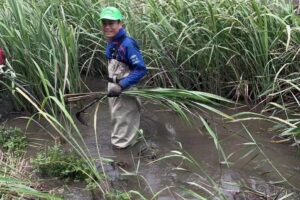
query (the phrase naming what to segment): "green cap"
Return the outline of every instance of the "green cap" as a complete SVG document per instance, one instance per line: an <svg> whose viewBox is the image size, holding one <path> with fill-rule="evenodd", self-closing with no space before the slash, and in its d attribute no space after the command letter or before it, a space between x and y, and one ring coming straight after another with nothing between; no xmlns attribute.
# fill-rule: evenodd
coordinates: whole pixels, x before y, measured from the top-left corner
<svg viewBox="0 0 300 200"><path fill-rule="evenodd" d="M116 20L122 20L123 18L122 14L121 14L120 10L114 7L107 7L103 9L100 14L100 19L103 20L101 19Z"/></svg>

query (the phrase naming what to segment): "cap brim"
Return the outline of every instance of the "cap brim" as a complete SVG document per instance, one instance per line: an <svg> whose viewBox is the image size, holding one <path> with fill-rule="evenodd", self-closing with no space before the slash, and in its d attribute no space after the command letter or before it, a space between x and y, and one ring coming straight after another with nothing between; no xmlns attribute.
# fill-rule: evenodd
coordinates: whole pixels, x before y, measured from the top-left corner
<svg viewBox="0 0 300 200"><path fill-rule="evenodd" d="M122 19L118 19L113 17L108 16L104 16L99 18L102 20L105 19L117 21L119 20L123 20Z"/></svg>

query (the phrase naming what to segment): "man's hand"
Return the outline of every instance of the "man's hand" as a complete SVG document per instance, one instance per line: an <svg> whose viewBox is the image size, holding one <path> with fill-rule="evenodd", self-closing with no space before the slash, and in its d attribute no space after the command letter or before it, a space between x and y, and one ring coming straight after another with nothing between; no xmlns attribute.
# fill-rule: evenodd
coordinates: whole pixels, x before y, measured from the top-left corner
<svg viewBox="0 0 300 200"><path fill-rule="evenodd" d="M114 85L109 91L107 95L109 97L119 97L122 91L122 89L120 85L118 84L114 84Z"/></svg>

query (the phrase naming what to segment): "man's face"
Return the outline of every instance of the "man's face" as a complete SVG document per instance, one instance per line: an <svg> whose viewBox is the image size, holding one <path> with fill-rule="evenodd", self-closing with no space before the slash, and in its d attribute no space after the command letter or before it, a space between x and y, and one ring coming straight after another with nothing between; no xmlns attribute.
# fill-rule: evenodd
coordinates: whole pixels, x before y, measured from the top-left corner
<svg viewBox="0 0 300 200"><path fill-rule="evenodd" d="M109 39L113 39L118 33L119 31L122 27L122 23L118 21L113 20L103 19L102 22L103 28L103 32L105 36Z"/></svg>

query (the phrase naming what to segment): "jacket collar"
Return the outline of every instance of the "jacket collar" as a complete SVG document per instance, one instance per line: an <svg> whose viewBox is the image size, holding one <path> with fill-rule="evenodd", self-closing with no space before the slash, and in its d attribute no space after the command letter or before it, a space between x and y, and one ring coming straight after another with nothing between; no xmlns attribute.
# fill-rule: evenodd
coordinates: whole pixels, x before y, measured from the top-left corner
<svg viewBox="0 0 300 200"><path fill-rule="evenodd" d="M119 43L121 39L125 36L126 36L126 30L123 28L121 28L118 33L110 42L117 43Z"/></svg>

